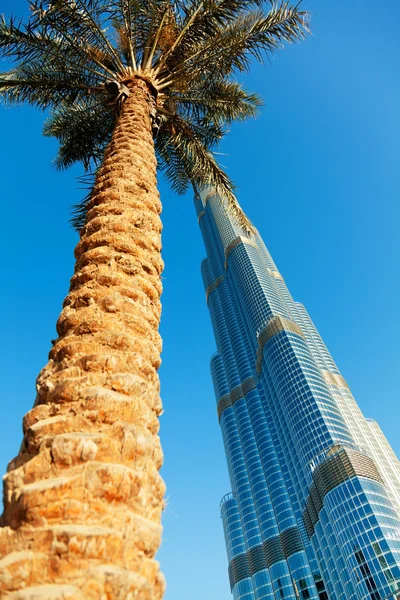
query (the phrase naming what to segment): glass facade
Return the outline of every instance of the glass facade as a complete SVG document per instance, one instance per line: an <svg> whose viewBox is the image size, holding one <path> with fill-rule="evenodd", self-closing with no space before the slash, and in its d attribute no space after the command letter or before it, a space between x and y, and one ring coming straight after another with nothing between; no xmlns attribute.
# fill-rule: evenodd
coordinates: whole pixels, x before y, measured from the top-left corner
<svg viewBox="0 0 400 600"><path fill-rule="evenodd" d="M294 301L282 277L258 233L248 234L237 225L233 216L227 215L215 193L210 188L194 200L207 254L202 264L202 273L217 349L211 360L211 370L232 490L221 501L221 512L227 549L229 582L234 600L400 600L400 464L379 427L374 421L365 419L304 306Z"/></svg>

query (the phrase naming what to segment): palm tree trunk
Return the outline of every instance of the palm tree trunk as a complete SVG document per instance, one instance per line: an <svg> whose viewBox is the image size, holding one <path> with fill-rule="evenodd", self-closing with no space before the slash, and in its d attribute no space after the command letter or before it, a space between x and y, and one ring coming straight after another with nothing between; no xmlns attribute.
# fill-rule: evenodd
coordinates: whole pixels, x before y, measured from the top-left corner
<svg viewBox="0 0 400 600"><path fill-rule="evenodd" d="M158 600L163 596L164 583L154 556L160 543L162 529L160 524L165 488L159 473L163 458L158 435L160 407L158 370L160 363L161 342L158 330L161 308L161 207L156 184L156 162L150 121L151 92L143 80L136 78L129 85L130 95L124 104L96 181L89 207L88 217L75 252L76 265L69 292L57 324L58 338L37 381L37 397L34 407L24 418L24 440L18 457L11 462L4 483L5 507L0 537L0 597L22 600L134 600Z"/></svg>

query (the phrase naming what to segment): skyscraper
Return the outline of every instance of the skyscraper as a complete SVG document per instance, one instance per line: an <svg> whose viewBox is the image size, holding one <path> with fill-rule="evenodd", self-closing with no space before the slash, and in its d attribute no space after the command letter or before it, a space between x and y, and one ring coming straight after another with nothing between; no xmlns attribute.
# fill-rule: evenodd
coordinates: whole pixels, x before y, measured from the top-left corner
<svg viewBox="0 0 400 600"><path fill-rule="evenodd" d="M217 348L211 360L211 370L217 402L217 412L224 443L232 489L221 501L221 512L228 555L230 587L235 600L369 600L400 599L400 464L378 425L364 417L305 308L293 300L283 279L258 233L248 234L237 225L234 217L226 214L213 191L207 190L194 201L208 257L202 262L202 272Z"/></svg>

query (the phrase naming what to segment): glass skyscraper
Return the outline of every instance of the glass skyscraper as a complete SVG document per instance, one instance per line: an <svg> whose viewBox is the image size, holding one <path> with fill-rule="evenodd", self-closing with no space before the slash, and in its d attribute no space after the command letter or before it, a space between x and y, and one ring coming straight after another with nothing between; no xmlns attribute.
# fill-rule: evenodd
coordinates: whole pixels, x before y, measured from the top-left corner
<svg viewBox="0 0 400 600"><path fill-rule="evenodd" d="M228 555L230 587L235 600L369 600L400 599L400 464L378 425L364 417L304 306L294 301L261 238L257 233L248 234L237 225L234 217L226 214L214 192L207 189L195 202L207 255L202 264L202 272L217 348L211 360L211 370L217 402L217 413L223 437L232 489L221 501L221 512Z"/></svg>

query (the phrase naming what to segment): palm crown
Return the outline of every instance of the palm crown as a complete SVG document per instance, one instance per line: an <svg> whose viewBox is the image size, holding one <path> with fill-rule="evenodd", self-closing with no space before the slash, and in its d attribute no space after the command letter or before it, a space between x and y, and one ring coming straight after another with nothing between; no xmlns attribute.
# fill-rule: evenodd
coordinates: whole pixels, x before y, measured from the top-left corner
<svg viewBox="0 0 400 600"><path fill-rule="evenodd" d="M158 163L177 192L184 193L190 183L200 186L207 184L215 185L228 200L232 197L232 183L216 162L211 151L223 136L225 127L235 120L254 116L261 102L257 94L249 94L231 76L247 69L252 56L262 60L263 51L273 52L283 43L302 37L307 29L307 14L287 2L272 4L264 0L36 0L30 3L32 15L26 25L15 20L0 21L0 56L16 60L15 68L0 76L0 97L11 103L27 102L43 109L52 108L44 129L46 135L55 136L61 142L55 164L62 169L80 160L87 171L94 171L101 162L122 103L128 92L125 84L135 75L144 78L154 91L155 101L152 114ZM78 211L75 224L80 227L84 210ZM268 13L262 10L264 4L270 4Z"/></svg>

